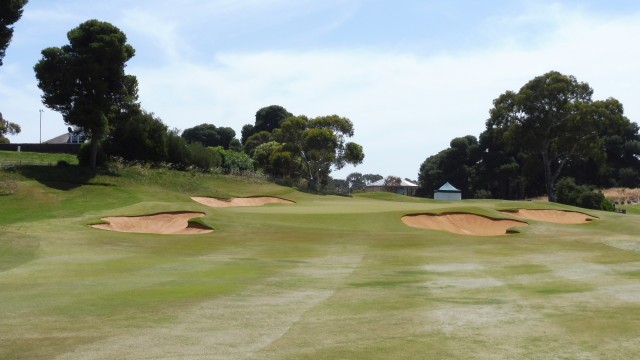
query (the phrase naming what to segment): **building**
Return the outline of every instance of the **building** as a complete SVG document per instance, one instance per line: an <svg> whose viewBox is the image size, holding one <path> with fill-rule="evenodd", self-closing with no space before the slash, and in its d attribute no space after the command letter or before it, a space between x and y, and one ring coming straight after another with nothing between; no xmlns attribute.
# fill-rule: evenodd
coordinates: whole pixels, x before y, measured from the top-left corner
<svg viewBox="0 0 640 360"><path fill-rule="evenodd" d="M462 199L461 195L461 191L453 186L447 182L439 189L434 192L434 200L460 200Z"/></svg>
<svg viewBox="0 0 640 360"><path fill-rule="evenodd" d="M419 185L407 180L402 179L400 185L393 185L393 188L397 188L396 189L395 193L410 196L414 196L417 189ZM382 192L387 191L385 184L385 178L378 181L368 185L365 188L365 192Z"/></svg>

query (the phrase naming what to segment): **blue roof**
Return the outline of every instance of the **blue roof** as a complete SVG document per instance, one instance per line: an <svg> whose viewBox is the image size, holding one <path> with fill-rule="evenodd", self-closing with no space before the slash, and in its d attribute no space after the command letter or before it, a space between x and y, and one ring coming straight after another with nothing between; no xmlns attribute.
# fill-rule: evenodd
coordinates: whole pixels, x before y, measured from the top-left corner
<svg viewBox="0 0 640 360"><path fill-rule="evenodd" d="M453 186L448 182L447 182L439 189L438 190L438 191L443 192L461 192L461 191Z"/></svg>

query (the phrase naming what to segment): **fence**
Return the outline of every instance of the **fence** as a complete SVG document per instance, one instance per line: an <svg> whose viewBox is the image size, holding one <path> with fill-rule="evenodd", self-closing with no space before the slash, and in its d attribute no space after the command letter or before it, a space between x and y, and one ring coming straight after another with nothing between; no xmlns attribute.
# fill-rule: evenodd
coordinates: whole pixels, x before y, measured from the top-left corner
<svg viewBox="0 0 640 360"><path fill-rule="evenodd" d="M65 144L37 144L25 143L23 144L11 143L9 144L0 144L0 150L7 151L19 151L17 150L28 152L56 153L64 153L76 155L79 151L81 144L63 143Z"/></svg>

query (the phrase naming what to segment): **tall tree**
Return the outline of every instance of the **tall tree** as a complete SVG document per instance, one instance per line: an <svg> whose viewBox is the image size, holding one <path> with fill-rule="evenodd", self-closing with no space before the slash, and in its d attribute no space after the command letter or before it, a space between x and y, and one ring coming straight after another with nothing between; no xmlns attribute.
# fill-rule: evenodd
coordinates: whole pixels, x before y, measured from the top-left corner
<svg viewBox="0 0 640 360"><path fill-rule="evenodd" d="M21 17L23 12L23 8L26 4L28 0L0 0L0 66L3 65L3 60L6 50L12 39L14 29L11 25L17 22Z"/></svg>
<svg viewBox="0 0 640 360"><path fill-rule="evenodd" d="M508 91L494 100L494 106L490 111L490 117L487 123L487 129L503 128L506 142L511 146L518 146L529 155L541 158L546 192L550 201L557 201L554 185L568 161L578 155L583 156L603 151L596 127L597 122L611 115L600 103L594 104L591 98L593 91L587 83L578 82L575 77L553 71L528 81L518 92Z"/></svg>
<svg viewBox="0 0 640 360"><path fill-rule="evenodd" d="M110 125L125 108L137 101L137 79L133 76L124 74L125 63L134 56L135 52L132 46L127 43L126 35L116 27L109 23L96 20L89 20L68 32L69 45L47 48L42 51L42 58L34 67L39 88L43 91L42 101L48 107L63 114L64 122L80 129L89 136L91 143L91 166L95 169L98 146L108 133Z"/></svg>

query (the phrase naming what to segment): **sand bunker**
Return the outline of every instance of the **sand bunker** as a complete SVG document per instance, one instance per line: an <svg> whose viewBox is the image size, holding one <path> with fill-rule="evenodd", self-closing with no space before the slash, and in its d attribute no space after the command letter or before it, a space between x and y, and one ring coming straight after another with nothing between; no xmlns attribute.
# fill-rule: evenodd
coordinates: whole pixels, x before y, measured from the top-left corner
<svg viewBox="0 0 640 360"><path fill-rule="evenodd" d="M236 198L230 198L226 199L222 198L202 197L192 197L191 199L199 203L212 207L237 207L260 206L267 204L277 203L282 204L293 204L293 201L276 197L258 197Z"/></svg>
<svg viewBox="0 0 640 360"><path fill-rule="evenodd" d="M529 225L525 222L505 219L494 219L473 214L463 213L445 213L440 215L430 214L405 215L401 220L408 226L432 230L437 230L446 231L457 234L468 235L488 236L503 235L507 234L507 230L514 227L525 226Z"/></svg>
<svg viewBox="0 0 640 360"><path fill-rule="evenodd" d="M543 210L521 209L514 211L501 211L502 213L523 219L564 224L582 224L598 218L583 213L570 211L552 210Z"/></svg>
<svg viewBox="0 0 640 360"><path fill-rule="evenodd" d="M111 217L101 218L108 223L106 224L91 225L95 228L119 232L138 233L165 234L198 234L209 233L214 230L196 223L189 223L189 220L196 217L202 217L206 214L198 212L166 212L143 216Z"/></svg>

